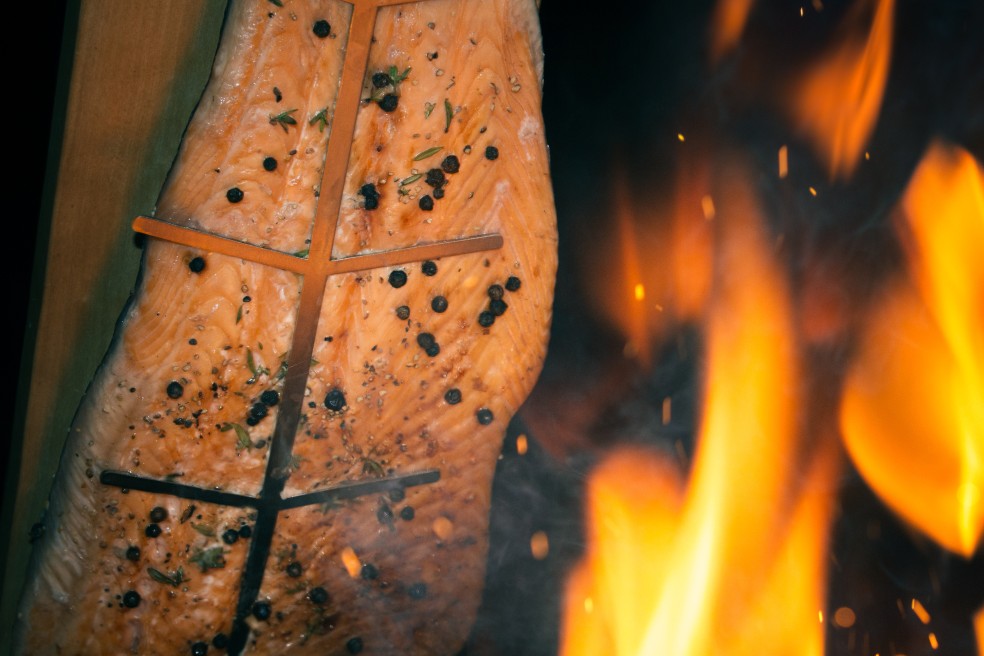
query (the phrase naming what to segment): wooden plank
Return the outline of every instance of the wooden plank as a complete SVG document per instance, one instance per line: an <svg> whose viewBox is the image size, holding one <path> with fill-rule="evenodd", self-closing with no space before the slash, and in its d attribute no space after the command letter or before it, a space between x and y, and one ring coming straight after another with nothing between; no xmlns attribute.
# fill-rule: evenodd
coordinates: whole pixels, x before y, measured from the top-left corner
<svg viewBox="0 0 984 656"><path fill-rule="evenodd" d="M0 654L9 651L10 633L30 551L27 536L32 524L41 517L69 426L83 393L108 347L117 319L135 283L140 251L135 247L129 224L134 216L152 212L184 129L208 77L225 8L225 0L122 3L111 0L80 0L77 38L52 215L51 226L36 343L31 369L23 435L14 435L12 473L19 474L15 499L5 499L5 518L12 515L0 613Z"/></svg>

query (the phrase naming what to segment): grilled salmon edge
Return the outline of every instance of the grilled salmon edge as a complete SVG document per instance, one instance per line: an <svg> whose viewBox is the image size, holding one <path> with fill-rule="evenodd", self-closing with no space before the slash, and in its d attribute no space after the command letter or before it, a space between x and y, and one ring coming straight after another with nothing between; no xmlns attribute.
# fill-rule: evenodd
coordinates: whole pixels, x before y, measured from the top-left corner
<svg viewBox="0 0 984 656"><path fill-rule="evenodd" d="M477 611L485 562L491 478L507 422L534 385L545 354L556 265L555 219L539 105L542 65L536 7L523 1L431 0L379 10L363 98L378 94L370 74L392 70L407 78L381 87L399 98L397 108L386 112L379 97L360 106L332 254L340 257L492 232L504 236L502 250L443 258L426 270L418 263L339 275L326 284L304 410L284 496L296 496L349 481L438 469L441 481L331 505L281 511L257 600L264 606L246 618L251 632L243 653L342 651L373 653L454 653L461 647ZM36 548L17 630L22 653L178 653L229 634L256 512L101 485L98 472L111 469L254 496L260 489L278 403L259 401L282 387L277 374L289 348L301 280L296 275L166 242L150 241L143 257L141 282L73 425L48 509L46 536ZM254 2L233 4L211 78L156 209L157 217L287 252L303 251L316 205L330 122L316 116L335 101L351 9L342 3ZM379 191L379 208L367 208L366 184ZM330 394L342 394L345 406L334 409ZM393 284L396 270L407 283Z"/></svg>

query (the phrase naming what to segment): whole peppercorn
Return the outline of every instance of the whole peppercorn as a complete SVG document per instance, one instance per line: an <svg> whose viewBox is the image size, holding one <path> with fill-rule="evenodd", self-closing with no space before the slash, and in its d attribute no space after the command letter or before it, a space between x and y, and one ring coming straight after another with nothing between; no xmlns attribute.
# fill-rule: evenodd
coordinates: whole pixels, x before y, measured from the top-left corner
<svg viewBox="0 0 984 656"><path fill-rule="evenodd" d="M410 315L410 311L409 307L404 305L405 306L399 306L396 310L396 314L399 319L404 320L408 319Z"/></svg>
<svg viewBox="0 0 984 656"><path fill-rule="evenodd" d="M245 539L249 539L252 534L252 528L248 525L242 525L239 529L238 533L241 538Z"/></svg>
<svg viewBox="0 0 984 656"><path fill-rule="evenodd" d="M260 398L260 402L270 407L275 406L278 404L280 397L279 393L275 390L266 390L261 394Z"/></svg>
<svg viewBox="0 0 984 656"><path fill-rule="evenodd" d="M392 85L393 82L391 77L386 72L377 72L372 75L371 81L374 87L380 89Z"/></svg>
<svg viewBox="0 0 984 656"><path fill-rule="evenodd" d="M159 525L155 523L152 523L147 525L145 529L145 534L147 537L154 538L159 537L162 531Z"/></svg>
<svg viewBox="0 0 984 656"><path fill-rule="evenodd" d="M192 644L191 649L192 656L206 656L208 652L208 644L200 641Z"/></svg>
<svg viewBox="0 0 984 656"><path fill-rule="evenodd" d="M133 590L130 590L123 594L122 601L124 606L128 608L135 608L139 605L141 601L141 597L139 593Z"/></svg>
<svg viewBox="0 0 984 656"><path fill-rule="evenodd" d="M262 601L257 601L253 604L252 613L255 618L262 621L266 620L270 617L272 610L270 603L264 600Z"/></svg>
<svg viewBox="0 0 984 656"><path fill-rule="evenodd" d="M244 197L244 192L237 187L233 187L226 192L226 196L227 200L231 203L238 203L242 201Z"/></svg>
<svg viewBox="0 0 984 656"><path fill-rule="evenodd" d="M379 208L379 196L373 196L371 197L366 197L364 203L364 209L369 210L373 210Z"/></svg>
<svg viewBox="0 0 984 656"><path fill-rule="evenodd" d="M421 269L423 274L427 276L432 276L436 274L438 270L437 264L433 261L427 260L422 263Z"/></svg>
<svg viewBox="0 0 984 656"><path fill-rule="evenodd" d="M390 93L385 95L379 100L378 104L381 109L386 112L393 112L398 106L399 98L394 94Z"/></svg>
<svg viewBox="0 0 984 656"><path fill-rule="evenodd" d="M476 413L476 417L478 421L482 425L487 425L491 424L494 418L492 411L487 408L480 408Z"/></svg>
<svg viewBox="0 0 984 656"><path fill-rule="evenodd" d="M332 411L337 412L341 411L346 406L346 401L343 391L337 388L333 388L326 395L324 402L325 407Z"/></svg>
<svg viewBox="0 0 984 656"><path fill-rule="evenodd" d="M168 516L168 512L165 508L158 506L151 509L149 514L149 518L151 522L158 523L166 520Z"/></svg>
<svg viewBox="0 0 984 656"><path fill-rule="evenodd" d="M422 211L429 211L433 210L434 204L433 198L429 195L422 195L418 201L418 205Z"/></svg>
<svg viewBox="0 0 984 656"><path fill-rule="evenodd" d="M457 388L451 388L445 393L444 398L446 402L450 405L455 405L461 402L462 398L462 392Z"/></svg>
<svg viewBox="0 0 984 656"><path fill-rule="evenodd" d="M363 650L363 642L361 637L353 637L346 642L346 647L347 651L351 654L360 654Z"/></svg>
<svg viewBox="0 0 984 656"><path fill-rule="evenodd" d="M490 299L495 300L499 300L503 298L504 294L504 290L502 286L497 284L493 284L488 288L487 292Z"/></svg>
<svg viewBox="0 0 984 656"><path fill-rule="evenodd" d="M445 195L445 191L443 187L438 187L433 190L432 194L434 199L442 199Z"/></svg>
<svg viewBox="0 0 984 656"><path fill-rule="evenodd" d="M388 281L391 286L395 288L402 288L407 282L408 277L405 271L398 269L393 271L389 274Z"/></svg>
<svg viewBox="0 0 984 656"><path fill-rule="evenodd" d="M321 586L311 589L307 596L312 603L319 605L326 603L329 598L327 591Z"/></svg>
<svg viewBox="0 0 984 656"><path fill-rule="evenodd" d="M445 173L457 173L460 168L460 163L458 159L455 155L449 155L441 162L441 167Z"/></svg>
<svg viewBox="0 0 984 656"><path fill-rule="evenodd" d="M229 640L227 635L223 633L218 633L213 637L212 641L212 645L218 649L225 649L228 645Z"/></svg>
<svg viewBox="0 0 984 656"><path fill-rule="evenodd" d="M268 412L268 408L265 404L261 402L257 402L251 406L249 413L251 417L258 419L256 420L262 419L267 416Z"/></svg>
<svg viewBox="0 0 984 656"><path fill-rule="evenodd" d="M432 187L441 187L445 182L445 176L443 170L439 168L433 168L428 170L425 179L425 183Z"/></svg>
<svg viewBox="0 0 984 656"><path fill-rule="evenodd" d="M415 515L414 509L410 506L406 506L400 510L400 517L405 521L410 521L414 519Z"/></svg>
<svg viewBox="0 0 984 656"><path fill-rule="evenodd" d="M197 256L190 261L188 266L190 270L194 273L199 273L205 269L205 261L203 257Z"/></svg>
<svg viewBox="0 0 984 656"><path fill-rule="evenodd" d="M478 321L479 325L483 327L490 327L495 321L495 316L492 312L488 311L484 311L479 314Z"/></svg>
<svg viewBox="0 0 984 656"><path fill-rule="evenodd" d="M293 578L297 578L301 576L302 572L302 567L300 563L295 560L287 565L285 570L288 576Z"/></svg>
<svg viewBox="0 0 984 656"><path fill-rule="evenodd" d="M421 348L425 349L432 345L436 343L434 336L430 333L424 332L417 335L417 343Z"/></svg>
<svg viewBox="0 0 984 656"><path fill-rule="evenodd" d="M266 171L271 172L277 169L278 163L276 159L272 155L264 158L262 165Z"/></svg>
<svg viewBox="0 0 984 656"><path fill-rule="evenodd" d="M129 546L125 552L125 556L127 560L137 562L140 558L141 553L139 547L135 546Z"/></svg>
<svg viewBox="0 0 984 656"><path fill-rule="evenodd" d="M489 160L495 160L499 157L499 153L498 149L494 146L488 146L485 151L485 157Z"/></svg>
<svg viewBox="0 0 984 656"><path fill-rule="evenodd" d="M521 286L521 281L518 277L514 276L510 276L507 280L505 284L505 289L511 292L517 291Z"/></svg>
<svg viewBox="0 0 984 656"><path fill-rule="evenodd" d="M425 348L425 352L428 356L432 357L436 357L440 352L440 348L439 344L435 343Z"/></svg>
<svg viewBox="0 0 984 656"><path fill-rule="evenodd" d="M229 545L231 545L238 541L239 537L239 532L234 529L228 529L222 533L222 538L223 542Z"/></svg>
<svg viewBox="0 0 984 656"><path fill-rule="evenodd" d="M183 394L183 387L178 381L172 381L167 385L166 390L167 396L172 399L176 399L180 398Z"/></svg>
<svg viewBox="0 0 984 656"><path fill-rule="evenodd" d="M374 580L378 578L379 572L377 568L373 565L369 563L363 563L360 574L363 579L370 580Z"/></svg>
<svg viewBox="0 0 984 656"><path fill-rule="evenodd" d="M442 313L446 311L448 307L448 303L447 299L443 296L437 296L432 300L431 305L433 310L438 313Z"/></svg>
<svg viewBox="0 0 984 656"><path fill-rule="evenodd" d="M322 19L315 22L312 29L313 33L318 37L323 39L330 35L331 27L328 21Z"/></svg>
<svg viewBox="0 0 984 656"><path fill-rule="evenodd" d="M507 310L508 306L502 299L490 301L489 310L496 316L501 316Z"/></svg>
<svg viewBox="0 0 984 656"><path fill-rule="evenodd" d="M396 487L389 490L388 495L390 500L394 502L402 501L405 497L405 491L403 487Z"/></svg>

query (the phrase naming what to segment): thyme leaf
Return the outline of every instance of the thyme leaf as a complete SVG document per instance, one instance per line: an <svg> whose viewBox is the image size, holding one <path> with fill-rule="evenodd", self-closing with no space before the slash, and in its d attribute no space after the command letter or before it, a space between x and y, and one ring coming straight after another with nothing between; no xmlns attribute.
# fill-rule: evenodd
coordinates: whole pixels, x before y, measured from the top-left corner
<svg viewBox="0 0 984 656"><path fill-rule="evenodd" d="M428 158L434 155L443 150L443 146L434 146L423 151L414 156L413 161L420 161Z"/></svg>
<svg viewBox="0 0 984 656"><path fill-rule="evenodd" d="M262 375L269 375L270 371L265 367L257 365L252 352L251 349L247 348L247 365L254 377L258 377Z"/></svg>
<svg viewBox="0 0 984 656"><path fill-rule="evenodd" d="M230 430L234 430L237 437L237 442L236 447L237 453L243 449L252 449L252 442L248 433L240 424L236 423L227 422L221 425L219 431L226 432Z"/></svg>
<svg viewBox="0 0 984 656"><path fill-rule="evenodd" d="M453 115L453 109L449 101L446 97L444 100L445 120L445 125L444 132L448 133L451 122Z"/></svg>
<svg viewBox="0 0 984 656"><path fill-rule="evenodd" d="M327 110L327 106L313 115L309 120L309 125L313 125L318 124L319 132L324 132L325 128L328 127Z"/></svg>
<svg viewBox="0 0 984 656"><path fill-rule="evenodd" d="M424 108L424 115L425 119L428 119L436 105L430 102L425 102Z"/></svg>
<svg viewBox="0 0 984 656"><path fill-rule="evenodd" d="M150 576L154 581L176 587L188 580L184 576L183 568L179 567L176 571L166 574L152 567L148 567L147 570Z"/></svg>
<svg viewBox="0 0 984 656"><path fill-rule="evenodd" d="M281 0L270 0L268 1L275 5L282 8L284 6Z"/></svg>
<svg viewBox="0 0 984 656"><path fill-rule="evenodd" d="M279 125L286 133L288 130L288 125L297 125L297 121L290 115L297 111L297 108L293 108L275 115L270 113L269 118L269 122L273 125Z"/></svg>
<svg viewBox="0 0 984 656"><path fill-rule="evenodd" d="M192 523L191 525L194 530L203 535L207 537L215 537L216 534L213 528L205 524L198 524Z"/></svg>
<svg viewBox="0 0 984 656"><path fill-rule="evenodd" d="M217 546L206 549L197 548L195 553L191 556L190 561L199 565L204 573L210 569L223 568L225 564L224 551L221 546Z"/></svg>
<svg viewBox="0 0 984 656"><path fill-rule="evenodd" d="M403 179L400 183L400 187L411 184L422 178L424 174L418 173L407 177Z"/></svg>

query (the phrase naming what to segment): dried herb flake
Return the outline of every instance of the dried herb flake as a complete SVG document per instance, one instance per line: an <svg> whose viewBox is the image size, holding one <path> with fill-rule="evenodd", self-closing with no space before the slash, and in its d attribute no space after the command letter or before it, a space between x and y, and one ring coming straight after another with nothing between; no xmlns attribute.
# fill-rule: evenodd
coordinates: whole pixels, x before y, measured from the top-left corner
<svg viewBox="0 0 984 656"><path fill-rule="evenodd" d="M434 155L443 150L443 146L434 146L423 151L414 156L413 161L420 161L428 158Z"/></svg>

